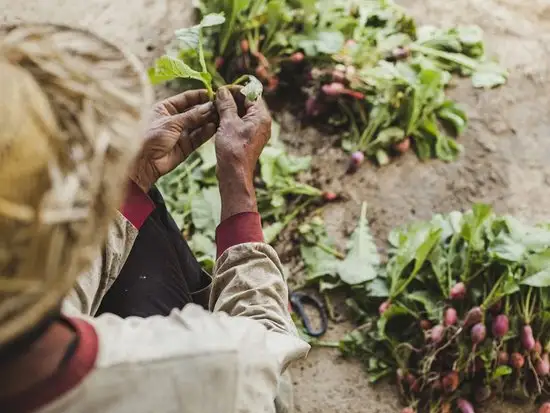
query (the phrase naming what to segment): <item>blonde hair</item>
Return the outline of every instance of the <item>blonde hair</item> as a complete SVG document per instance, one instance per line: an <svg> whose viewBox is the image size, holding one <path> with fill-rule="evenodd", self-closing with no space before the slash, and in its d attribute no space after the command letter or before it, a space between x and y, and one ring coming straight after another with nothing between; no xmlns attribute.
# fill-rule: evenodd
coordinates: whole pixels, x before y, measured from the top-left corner
<svg viewBox="0 0 550 413"><path fill-rule="evenodd" d="M128 167L140 146L140 122L151 103L152 93L141 65L134 57L88 31L63 26L43 24L26 24L0 28L0 346L28 330L49 312L57 306L73 285L77 276L83 272L96 257L116 208L121 200Z"/></svg>

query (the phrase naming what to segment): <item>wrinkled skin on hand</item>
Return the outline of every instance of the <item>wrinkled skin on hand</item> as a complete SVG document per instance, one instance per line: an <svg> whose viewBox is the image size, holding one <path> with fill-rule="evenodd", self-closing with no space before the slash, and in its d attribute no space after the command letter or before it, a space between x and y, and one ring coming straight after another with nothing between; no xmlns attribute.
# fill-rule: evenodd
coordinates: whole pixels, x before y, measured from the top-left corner
<svg viewBox="0 0 550 413"><path fill-rule="evenodd" d="M215 106L209 100L206 90L191 90L166 99L156 104L154 108L151 124L146 132L142 150L135 162L129 177L146 193L158 179L174 169L199 147L215 134L218 123L218 118Z"/></svg>
<svg viewBox="0 0 550 413"><path fill-rule="evenodd" d="M244 212L257 212L255 193L253 184L254 172L260 155L271 135L271 116L263 99L253 102L247 101L238 88L232 88L220 88L217 94L216 105L219 114L220 124L215 140L217 160L217 172L222 200L222 220L236 214Z"/></svg>

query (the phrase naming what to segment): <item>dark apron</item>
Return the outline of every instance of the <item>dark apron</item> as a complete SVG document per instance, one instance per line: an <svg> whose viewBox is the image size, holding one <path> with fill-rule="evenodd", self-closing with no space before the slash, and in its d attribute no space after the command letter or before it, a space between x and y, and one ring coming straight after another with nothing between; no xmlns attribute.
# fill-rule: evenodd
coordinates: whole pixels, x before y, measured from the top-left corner
<svg viewBox="0 0 550 413"><path fill-rule="evenodd" d="M113 313L122 317L134 316L145 317L156 315L167 316L173 308L181 309L187 304L193 302L207 308L210 282L210 276L202 270L174 221L168 212L161 193L154 187L148 194L157 206L140 229L139 233L128 258L117 279L107 293L100 306L98 314Z"/></svg>

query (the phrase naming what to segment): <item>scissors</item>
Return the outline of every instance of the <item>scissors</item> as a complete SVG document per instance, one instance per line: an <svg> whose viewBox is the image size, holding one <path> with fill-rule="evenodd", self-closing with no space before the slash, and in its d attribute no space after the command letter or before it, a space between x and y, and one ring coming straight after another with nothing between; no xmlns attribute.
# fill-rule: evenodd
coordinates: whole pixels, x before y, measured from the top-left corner
<svg viewBox="0 0 550 413"><path fill-rule="evenodd" d="M310 295L304 292L299 291L290 293L290 304L293 311L298 315L302 322L305 330L308 335L312 337L320 337L327 331L328 325L328 314L324 303L318 298L316 296ZM316 309L319 316L321 325L318 329L314 329L306 312L305 306L310 306Z"/></svg>

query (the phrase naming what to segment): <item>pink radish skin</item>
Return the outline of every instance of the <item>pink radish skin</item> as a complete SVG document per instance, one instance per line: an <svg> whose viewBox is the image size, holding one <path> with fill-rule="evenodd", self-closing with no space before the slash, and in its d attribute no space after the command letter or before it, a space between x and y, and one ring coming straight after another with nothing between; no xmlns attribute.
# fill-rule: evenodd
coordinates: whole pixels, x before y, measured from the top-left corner
<svg viewBox="0 0 550 413"><path fill-rule="evenodd" d="M506 365L509 363L510 357L508 353L504 351L500 351L498 355L498 361L499 365Z"/></svg>
<svg viewBox="0 0 550 413"><path fill-rule="evenodd" d="M222 67L225 61L223 57L219 56L215 58L215 68L218 70Z"/></svg>
<svg viewBox="0 0 550 413"><path fill-rule="evenodd" d="M425 319L420 321L420 327L425 331L430 330L432 327L432 323L428 320Z"/></svg>
<svg viewBox="0 0 550 413"><path fill-rule="evenodd" d="M388 300L384 302L379 306L379 314L381 315L385 313L390 307L391 305L391 301Z"/></svg>
<svg viewBox="0 0 550 413"><path fill-rule="evenodd" d="M464 283L463 282L459 282L452 287L450 291L450 298L453 300L462 300L465 298L466 294L466 287Z"/></svg>
<svg viewBox="0 0 550 413"><path fill-rule="evenodd" d="M514 354L513 352L510 358L510 363L514 369L522 369L525 363L525 358L519 353L515 352Z"/></svg>
<svg viewBox="0 0 550 413"><path fill-rule="evenodd" d="M335 193L330 191L325 191L323 194L323 199L328 202L331 202L337 199L338 197L339 196Z"/></svg>
<svg viewBox="0 0 550 413"><path fill-rule="evenodd" d="M457 406L461 413L475 413L475 411L472 405L469 401L466 400L461 398L462 399L458 399L457 404Z"/></svg>
<svg viewBox="0 0 550 413"><path fill-rule="evenodd" d="M466 328L474 325L481 322L483 319L483 312L481 308L482 307L473 307L467 314L464 321L464 327Z"/></svg>
<svg viewBox="0 0 550 413"><path fill-rule="evenodd" d="M323 85L322 88L323 93L324 93L328 96L336 96L340 95L344 92L345 88L343 84L338 82L334 82L332 83Z"/></svg>
<svg viewBox="0 0 550 413"><path fill-rule="evenodd" d="M437 325L433 327L431 331L430 336L431 339L434 344L439 344L443 341L445 329L443 325Z"/></svg>
<svg viewBox="0 0 550 413"><path fill-rule="evenodd" d="M411 142L410 138L405 138L405 139L394 145L394 149L398 152L402 154L406 153L410 148L411 144Z"/></svg>
<svg viewBox="0 0 550 413"><path fill-rule="evenodd" d="M295 52L290 56L290 60L294 63L299 63L303 61L305 57L304 53L300 52Z"/></svg>
<svg viewBox="0 0 550 413"><path fill-rule="evenodd" d="M453 371L445 376L442 380L442 386L445 393L449 394L455 392L459 385L459 376L457 372Z"/></svg>
<svg viewBox="0 0 550 413"><path fill-rule="evenodd" d="M505 315L498 315L493 322L492 330L493 336L497 338L501 338L503 337L508 333L509 329L509 320L507 316Z"/></svg>
<svg viewBox="0 0 550 413"><path fill-rule="evenodd" d="M535 350L536 342L533 336L532 327L529 325L525 325L522 330L521 335L521 341L523 346L525 350L530 351Z"/></svg>
<svg viewBox="0 0 550 413"><path fill-rule="evenodd" d="M546 353L538 360L537 361L535 369L536 369L537 373L540 377L544 377L550 374L550 362L548 353Z"/></svg>
<svg viewBox="0 0 550 413"><path fill-rule="evenodd" d="M478 323L473 326L471 333L471 336L473 344L479 344L481 343L485 340L486 336L486 328L484 324L482 323Z"/></svg>
<svg viewBox="0 0 550 413"><path fill-rule="evenodd" d="M458 315L456 309L455 309L451 307L445 310L444 319L444 325L447 326L451 326L456 324L458 320Z"/></svg>
<svg viewBox="0 0 550 413"><path fill-rule="evenodd" d="M360 151L355 151L357 152L353 152L350 158L352 164L353 164L356 166L358 166L362 164L365 158L364 154Z"/></svg>
<svg viewBox="0 0 550 413"><path fill-rule="evenodd" d="M538 413L550 413L550 402L546 402L540 407Z"/></svg>
<svg viewBox="0 0 550 413"><path fill-rule="evenodd" d="M542 354L543 349L542 346L541 342L538 340L536 340L535 345L534 352L539 355Z"/></svg>
<svg viewBox="0 0 550 413"><path fill-rule="evenodd" d="M406 408L405 408L400 412L403 413L414 413L416 412L412 409L414 408L408 407Z"/></svg>
<svg viewBox="0 0 550 413"><path fill-rule="evenodd" d="M332 71L332 80L333 82L342 83L342 84L346 81L346 77L345 73L339 70L336 69Z"/></svg>

